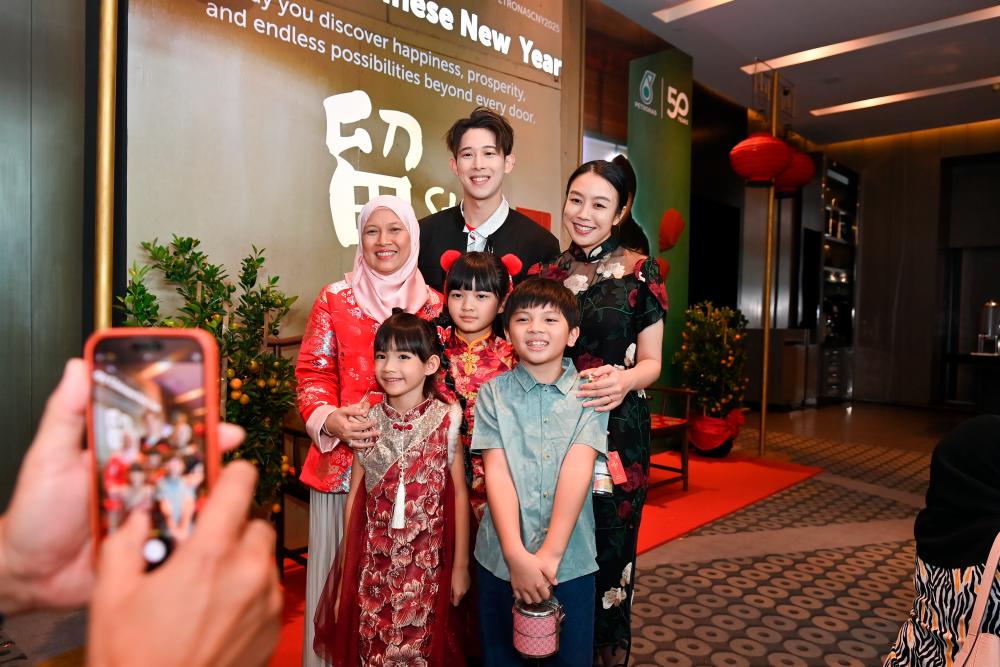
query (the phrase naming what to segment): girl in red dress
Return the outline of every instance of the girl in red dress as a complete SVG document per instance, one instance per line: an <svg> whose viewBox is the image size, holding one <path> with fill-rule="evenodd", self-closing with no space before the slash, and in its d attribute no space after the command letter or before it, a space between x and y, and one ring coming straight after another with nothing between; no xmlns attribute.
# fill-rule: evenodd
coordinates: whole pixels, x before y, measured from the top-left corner
<svg viewBox="0 0 1000 667"><path fill-rule="evenodd" d="M458 431L461 415L457 405L443 402L435 394L436 375L441 365L441 349L431 325L411 314L399 311L384 322L375 337L375 376L386 397L367 413L379 432L371 448L355 450L347 504L348 528L336 565L327 582L315 616L315 652L337 666L378 665L463 665L462 636L453 611L469 588L469 508Z"/></svg>
<svg viewBox="0 0 1000 667"><path fill-rule="evenodd" d="M473 513L473 529L477 528L486 507L485 477L481 455L471 455L470 447L474 423L474 407L479 388L487 381L513 368L515 359L512 347L504 337L497 315L511 288L511 275L520 271L520 263L512 254L499 258L489 252L471 252L462 254L450 250L441 258L442 267L446 271L445 292L446 310L439 319L439 334L445 347L446 365L446 384L456 395L463 408L463 420L460 431L464 452L469 495Z"/></svg>
<svg viewBox="0 0 1000 667"><path fill-rule="evenodd" d="M388 195L372 199L361 211L358 222L359 240L352 273L323 288L312 307L296 366L298 408L313 443L299 479L311 488L305 618L311 620L343 534L343 520L352 464L352 444L371 436L373 424L365 417L370 407L362 400L366 393L376 388L373 343L378 326L398 307L429 321L441 314L442 296L426 285L417 269L419 226L412 208L405 200ZM313 623L305 623L302 667L321 667L324 663L313 652Z"/></svg>

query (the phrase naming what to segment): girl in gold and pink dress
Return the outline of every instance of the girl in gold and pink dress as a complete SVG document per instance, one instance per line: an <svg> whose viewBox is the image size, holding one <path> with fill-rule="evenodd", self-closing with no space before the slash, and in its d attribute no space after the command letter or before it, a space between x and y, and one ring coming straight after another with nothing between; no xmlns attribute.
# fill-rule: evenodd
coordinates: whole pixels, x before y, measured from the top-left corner
<svg viewBox="0 0 1000 667"><path fill-rule="evenodd" d="M385 398L369 410L367 417L379 432L370 448L355 448L346 511L347 523L345 539L316 610L314 651L335 666L380 665L464 665L462 619L456 609L469 588L469 505L466 490L464 463L457 432L462 417L457 405L444 402L436 394L442 353L434 327L416 316L400 311L389 317L377 330L374 343L374 372Z"/></svg>

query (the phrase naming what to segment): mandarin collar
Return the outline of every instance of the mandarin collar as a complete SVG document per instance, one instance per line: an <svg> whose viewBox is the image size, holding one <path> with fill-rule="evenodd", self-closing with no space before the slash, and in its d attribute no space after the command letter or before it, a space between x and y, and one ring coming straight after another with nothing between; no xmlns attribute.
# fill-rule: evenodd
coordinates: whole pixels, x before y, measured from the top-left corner
<svg viewBox="0 0 1000 667"><path fill-rule="evenodd" d="M456 347L465 348L471 350L478 347L483 347L487 345L491 336L495 335L491 330L481 336L471 341L466 341L457 330L452 331L451 339Z"/></svg>
<svg viewBox="0 0 1000 667"><path fill-rule="evenodd" d="M401 414L389 404L387 400L383 400L381 404L386 415L394 421L401 422L408 422L422 415L427 409L434 399L428 398L416 406L407 411L405 414Z"/></svg>
<svg viewBox="0 0 1000 667"><path fill-rule="evenodd" d="M588 263L595 262L602 259L620 246L620 224L617 224L612 227L610 236L604 242L592 249L589 253L585 253L575 242L570 245L569 250L575 260Z"/></svg>

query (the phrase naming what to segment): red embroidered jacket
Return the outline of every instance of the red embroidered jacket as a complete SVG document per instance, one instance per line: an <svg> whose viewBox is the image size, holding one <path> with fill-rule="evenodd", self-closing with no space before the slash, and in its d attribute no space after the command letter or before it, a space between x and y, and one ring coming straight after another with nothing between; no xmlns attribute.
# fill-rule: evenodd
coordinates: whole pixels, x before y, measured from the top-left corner
<svg viewBox="0 0 1000 667"><path fill-rule="evenodd" d="M380 323L361 310L348 283L341 281L324 287L315 301L310 314L296 366L297 390L297 405L313 443L300 476L302 482L319 491L330 493L345 493L349 490L352 453L347 444L320 432L327 418L337 407L359 402L369 390L378 390L374 375L374 337ZM435 318L441 311L443 300L440 294L428 287L428 300L416 315L427 320Z"/></svg>

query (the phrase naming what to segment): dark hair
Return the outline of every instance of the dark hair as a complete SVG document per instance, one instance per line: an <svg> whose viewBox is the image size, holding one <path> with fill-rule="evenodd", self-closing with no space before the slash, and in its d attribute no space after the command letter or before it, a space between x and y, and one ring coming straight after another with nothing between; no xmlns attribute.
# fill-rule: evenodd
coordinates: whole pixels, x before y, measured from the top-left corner
<svg viewBox="0 0 1000 667"><path fill-rule="evenodd" d="M534 277L526 280L516 286L507 299L504 308L504 327L509 329L510 319L516 311L530 308L550 306L554 307L561 312L571 329L579 325L580 313L577 299L571 291L559 282L545 278Z"/></svg>
<svg viewBox="0 0 1000 667"><path fill-rule="evenodd" d="M628 177L624 168L616 163L603 160L594 160L580 165L568 178L566 189L567 196L574 181L584 173L593 173L604 179L616 190L618 197L618 204L613 211L616 215L622 211L626 205L630 193Z"/></svg>
<svg viewBox="0 0 1000 667"><path fill-rule="evenodd" d="M634 218L631 208L628 213L622 220L619 226L619 242L621 246L648 256L650 255L650 245L647 235L639 223ZM633 206L637 188L637 177L633 167L626 156L619 154L611 161L622 169L626 179L626 186L633 201Z"/></svg>
<svg viewBox="0 0 1000 667"><path fill-rule="evenodd" d="M392 350L414 354L423 362L427 362L432 356L444 357L438 337L431 324L413 314L406 312L399 308L393 308L393 314L380 325L376 333L374 343L374 351L378 353ZM438 395L435 389L436 373L425 377L424 388L425 396Z"/></svg>
<svg viewBox="0 0 1000 667"><path fill-rule="evenodd" d="M613 158L611 162L621 168L625 179L625 183L628 193L634 197L637 191L637 176L632 165L626 156L622 154L618 154Z"/></svg>
<svg viewBox="0 0 1000 667"><path fill-rule="evenodd" d="M447 147L454 157L457 157L462 139L467 131L471 129L486 129L493 133L497 143L498 150L505 156L512 154L514 137L513 130L509 123L501 116L487 108L480 106L473 110L468 118L462 118L456 121L447 132L445 136Z"/></svg>
<svg viewBox="0 0 1000 667"><path fill-rule="evenodd" d="M451 290L472 290L490 292L496 295L498 302L502 304L510 289L510 275L506 267L494 253L484 252L467 252L457 258L447 273L444 288L446 304ZM446 306L442 311L439 323L444 327L455 325ZM497 321L494 324L494 334L503 335L502 323Z"/></svg>

